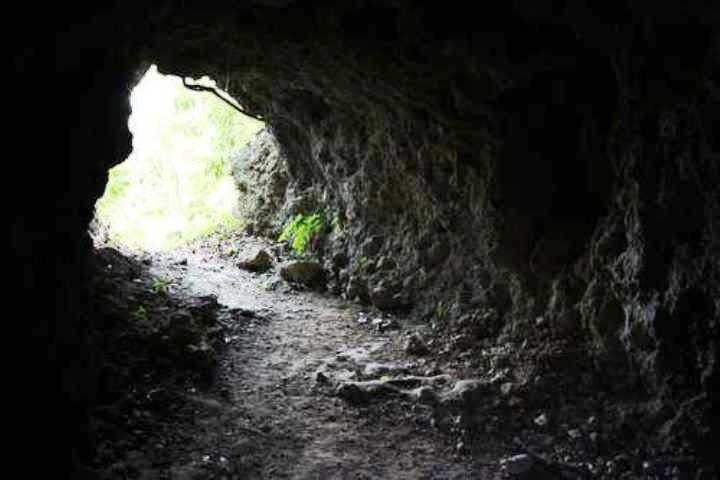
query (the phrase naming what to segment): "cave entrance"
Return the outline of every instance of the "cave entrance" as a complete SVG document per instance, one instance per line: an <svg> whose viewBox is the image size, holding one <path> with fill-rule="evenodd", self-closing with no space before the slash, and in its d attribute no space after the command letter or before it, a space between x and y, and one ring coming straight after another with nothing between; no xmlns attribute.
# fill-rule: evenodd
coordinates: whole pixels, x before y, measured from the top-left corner
<svg viewBox="0 0 720 480"><path fill-rule="evenodd" d="M227 104L233 100L216 86L215 82L206 76L192 84L196 89L187 88L180 77L161 74L153 64L130 94L131 112L128 124L133 137L132 152L126 160L109 171L109 179L103 196L98 200L91 233L96 244L120 246L134 250L155 251L172 249L201 236L240 227L239 220L232 214L238 198L236 187L231 174L233 157L263 126L262 122L242 114ZM206 90L210 88L227 98L226 102Z"/></svg>

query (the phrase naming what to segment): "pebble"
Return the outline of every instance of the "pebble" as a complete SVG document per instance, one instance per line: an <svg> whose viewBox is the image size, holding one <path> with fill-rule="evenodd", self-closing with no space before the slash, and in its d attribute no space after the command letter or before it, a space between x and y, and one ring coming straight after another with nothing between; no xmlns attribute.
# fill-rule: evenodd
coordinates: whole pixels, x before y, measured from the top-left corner
<svg viewBox="0 0 720 480"><path fill-rule="evenodd" d="M430 387L426 386L422 386L415 390L414 394L419 402L424 403L433 403L437 398L434 390Z"/></svg>
<svg viewBox="0 0 720 480"><path fill-rule="evenodd" d="M502 395L507 396L512 392L513 388L513 383L509 382L506 382L501 385L500 390L502 394Z"/></svg>
<svg viewBox="0 0 720 480"><path fill-rule="evenodd" d="M534 418L534 423L539 426L542 427L546 426L548 423L548 419L547 415L544 413Z"/></svg>
<svg viewBox="0 0 720 480"><path fill-rule="evenodd" d="M503 459L500 462L501 467L508 473L512 475L521 475L526 474L532 470L535 464L535 460L528 454L521 454Z"/></svg>
<svg viewBox="0 0 720 480"><path fill-rule="evenodd" d="M410 355L425 355L430 352L427 346L420 337L416 334L411 334L408 338L405 345L405 352Z"/></svg>
<svg viewBox="0 0 720 480"><path fill-rule="evenodd" d="M512 396L508 401L508 405L511 407L514 407L518 406L522 404L522 399L516 396Z"/></svg>

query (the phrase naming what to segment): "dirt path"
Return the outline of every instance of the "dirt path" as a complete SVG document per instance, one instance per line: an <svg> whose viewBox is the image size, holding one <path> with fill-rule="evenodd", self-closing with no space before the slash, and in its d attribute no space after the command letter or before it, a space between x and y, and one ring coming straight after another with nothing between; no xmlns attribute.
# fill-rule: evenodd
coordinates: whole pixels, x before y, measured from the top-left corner
<svg viewBox="0 0 720 480"><path fill-rule="evenodd" d="M89 427L90 446L78 453L88 466L87 479L197 480L208 479L562 479L715 479L714 470L700 464L691 446L676 440L658 445L652 430L637 429L633 420L645 412L645 397L626 394L613 400L604 377L591 375L583 349L536 327L518 337L467 341L475 324L456 324L443 338L406 318L387 317L328 296L297 289L278 279L277 273L255 274L239 269L233 256L258 247L254 240L242 237L232 241L233 255L219 249L225 242L171 254L140 256L107 249L97 251L92 309L99 320L93 337L104 354L98 398ZM426 350L406 349L409 337L420 331L416 338Z"/></svg>
<svg viewBox="0 0 720 480"><path fill-rule="evenodd" d="M393 398L358 406L347 403L335 394L337 385L344 380L358 380L396 374L422 374L422 366L402 352L402 333L395 330L380 331L372 326L372 318L360 324L361 312L339 300L308 292L296 292L282 285L274 289L271 277L244 271L208 252L186 253L153 258L153 274L172 279L176 294L192 296L216 295L220 303L234 313L230 331L224 333L227 348L222 357L216 378L210 390L201 394L194 389L187 395L195 405L195 431L185 438L183 445L161 444L165 448L175 448L175 464L165 474L172 479L206 478L309 479L448 479L493 478L481 464L474 464L466 457L456 455L456 444L432 426L432 409L418 402L403 398Z"/></svg>

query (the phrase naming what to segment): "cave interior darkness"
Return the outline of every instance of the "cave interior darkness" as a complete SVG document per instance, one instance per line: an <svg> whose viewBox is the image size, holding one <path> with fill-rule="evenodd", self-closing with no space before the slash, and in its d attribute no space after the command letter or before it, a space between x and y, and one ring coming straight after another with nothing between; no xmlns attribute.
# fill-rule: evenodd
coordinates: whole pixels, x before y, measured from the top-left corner
<svg viewBox="0 0 720 480"><path fill-rule="evenodd" d="M449 318L493 318L482 326L484 339L530 335L536 325L547 321L554 340L565 339L587 354L589 369L610 397L623 386L642 393L644 405L625 429L645 431L654 442L680 437L693 446L694 461L709 479L716 473L718 358L718 322L720 314L720 7L713 1L543 1L491 2L472 15L465 6L414 1L370 0L349 1L261 0L205 4L167 1L135 5L112 1L109 6L46 6L41 21L30 6L13 5L5 16L26 29L20 34L8 29L11 72L22 81L6 101L6 115L14 119L8 150L24 156L9 167L11 269L13 326L23 331L10 380L15 409L25 421L13 435L26 470L53 468L57 477L80 478L92 407L97 398L102 320L89 306L92 246L87 230L111 168L128 156L131 146L129 93L153 60L161 71L189 77L228 78L228 91L248 112L267 121L287 165L288 188L343 219L344 234L327 240L321 258L330 295L355 297L374 308L426 319L445 304ZM370 270L362 258L393 257L392 268Z"/></svg>

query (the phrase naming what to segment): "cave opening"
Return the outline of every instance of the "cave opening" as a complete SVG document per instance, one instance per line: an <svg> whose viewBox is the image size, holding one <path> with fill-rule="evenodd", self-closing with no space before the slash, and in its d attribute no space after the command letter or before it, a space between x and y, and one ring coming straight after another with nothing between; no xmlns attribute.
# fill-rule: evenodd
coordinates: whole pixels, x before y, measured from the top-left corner
<svg viewBox="0 0 720 480"><path fill-rule="evenodd" d="M232 109L234 100L216 85L215 81L206 76L191 84L178 76L162 74L154 63L147 70L130 94L131 114L127 122L132 135L132 152L123 162L110 169L104 193L96 203L95 217L89 230L96 245L107 245L151 252L171 250L202 236L231 231L241 227L242 222L236 214L238 190L232 175L233 163L238 153L263 126L263 122Z"/></svg>

